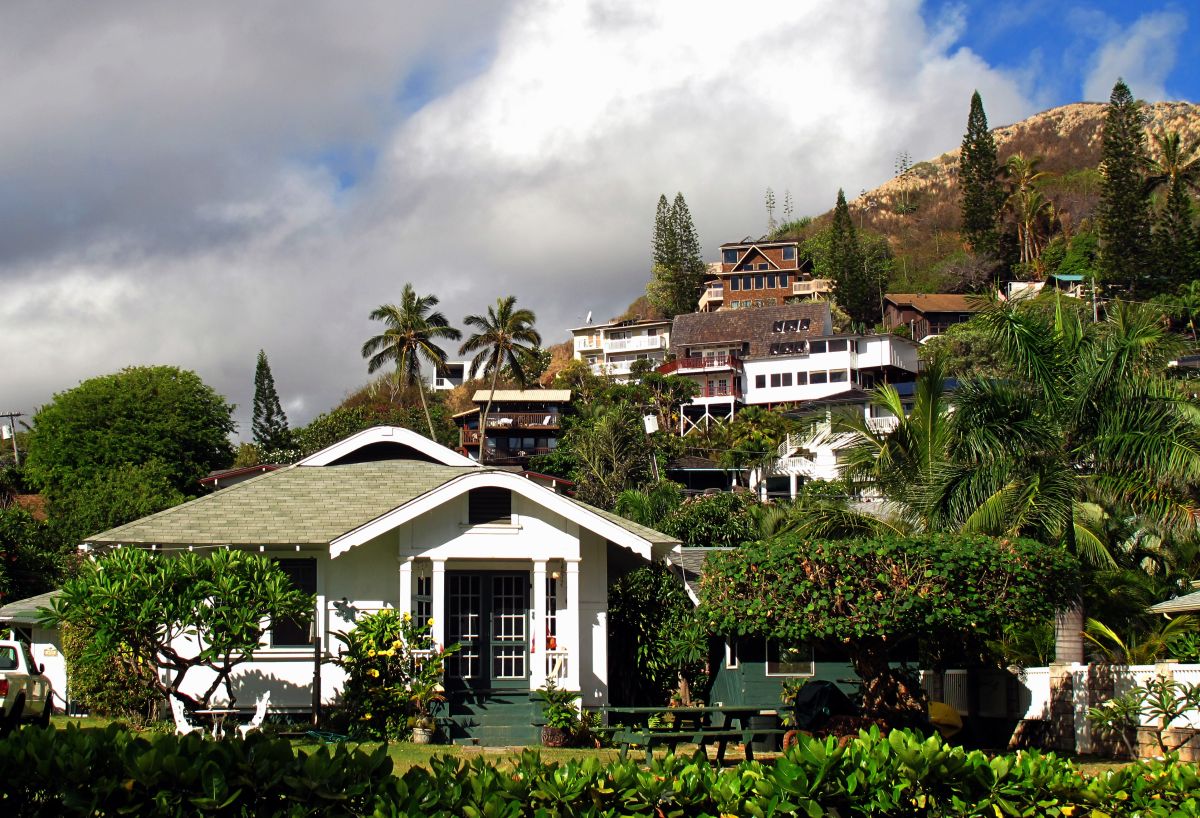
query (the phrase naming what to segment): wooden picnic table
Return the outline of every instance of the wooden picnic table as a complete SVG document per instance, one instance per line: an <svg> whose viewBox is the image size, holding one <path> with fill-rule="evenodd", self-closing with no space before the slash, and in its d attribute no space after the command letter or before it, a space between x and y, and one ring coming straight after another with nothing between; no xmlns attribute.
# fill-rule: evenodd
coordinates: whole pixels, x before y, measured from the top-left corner
<svg viewBox="0 0 1200 818"><path fill-rule="evenodd" d="M595 709L606 715L613 742L620 745L623 757L632 743L646 747L649 762L654 745L666 745L671 752L680 743L692 743L704 748L711 742L717 742L717 761L722 763L728 742L740 740L743 744L746 760L753 760L752 743L755 737L777 731L761 728L751 728L750 719L763 713L763 708L756 706L720 706L696 707L635 707L603 706ZM671 716L670 724L651 725L654 716Z"/></svg>

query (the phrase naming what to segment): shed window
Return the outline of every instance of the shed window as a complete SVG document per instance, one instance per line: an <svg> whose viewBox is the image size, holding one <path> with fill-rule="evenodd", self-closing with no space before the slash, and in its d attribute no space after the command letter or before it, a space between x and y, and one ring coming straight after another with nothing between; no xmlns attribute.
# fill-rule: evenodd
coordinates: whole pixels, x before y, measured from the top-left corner
<svg viewBox="0 0 1200 818"><path fill-rule="evenodd" d="M512 520L512 508L511 493L508 489L496 488L480 488L469 491L469 512L468 521L470 525L505 524L510 524Z"/></svg>
<svg viewBox="0 0 1200 818"><path fill-rule="evenodd" d="M808 645L786 646L772 640L767 640L766 649L767 658L766 665L766 676L812 676L815 672L815 665L812 647Z"/></svg>
<svg viewBox="0 0 1200 818"><path fill-rule="evenodd" d="M300 647L312 645L309 622L288 618L272 622L270 630L270 643L272 647ZM309 595L316 594L316 559L281 559L276 561L277 566L287 575L293 588Z"/></svg>

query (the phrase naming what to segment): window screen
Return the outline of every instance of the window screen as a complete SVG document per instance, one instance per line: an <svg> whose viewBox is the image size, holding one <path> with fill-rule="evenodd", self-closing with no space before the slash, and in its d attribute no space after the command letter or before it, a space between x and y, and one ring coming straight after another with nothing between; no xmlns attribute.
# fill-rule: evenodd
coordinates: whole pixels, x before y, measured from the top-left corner
<svg viewBox="0 0 1200 818"><path fill-rule="evenodd" d="M481 488L470 490L469 495L469 517L468 521L470 525L493 524L511 524L512 505L510 491L502 488Z"/></svg>
<svg viewBox="0 0 1200 818"><path fill-rule="evenodd" d="M270 642L272 647L299 647L311 645L310 626L307 621L300 621L290 618L271 622L271 638ZM277 566L289 577L292 587L310 595L316 593L316 559L281 559L276 561Z"/></svg>

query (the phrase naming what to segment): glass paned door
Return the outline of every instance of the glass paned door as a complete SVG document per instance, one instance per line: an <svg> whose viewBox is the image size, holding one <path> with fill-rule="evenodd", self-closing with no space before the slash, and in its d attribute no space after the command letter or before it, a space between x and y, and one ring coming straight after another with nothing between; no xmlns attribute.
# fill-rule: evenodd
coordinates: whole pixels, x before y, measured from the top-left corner
<svg viewBox="0 0 1200 818"><path fill-rule="evenodd" d="M524 687L528 684L529 660L528 648L530 611L529 573L499 572L446 572L446 590L447 644L459 643L463 648L447 659L447 682L451 687L482 689L497 687Z"/></svg>

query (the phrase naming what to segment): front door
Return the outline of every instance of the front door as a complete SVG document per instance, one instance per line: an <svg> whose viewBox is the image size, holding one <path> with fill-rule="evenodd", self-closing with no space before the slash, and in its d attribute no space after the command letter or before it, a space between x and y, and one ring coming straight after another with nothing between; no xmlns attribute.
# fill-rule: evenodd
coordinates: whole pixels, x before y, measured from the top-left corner
<svg viewBox="0 0 1200 818"><path fill-rule="evenodd" d="M454 571L446 573L446 637L448 645L459 644L462 649L448 659L446 669L447 688L454 689L528 688L529 664L529 574L525 572L497 572Z"/></svg>

